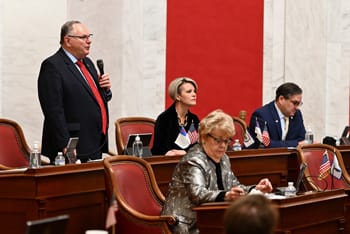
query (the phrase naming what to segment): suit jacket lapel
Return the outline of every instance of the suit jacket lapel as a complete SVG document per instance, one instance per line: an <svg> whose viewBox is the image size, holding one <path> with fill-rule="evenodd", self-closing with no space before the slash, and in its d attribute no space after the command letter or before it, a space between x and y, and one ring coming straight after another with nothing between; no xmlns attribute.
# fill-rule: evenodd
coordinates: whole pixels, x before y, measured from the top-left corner
<svg viewBox="0 0 350 234"><path fill-rule="evenodd" d="M273 101L272 104L271 112L274 123L276 126L278 134L279 139L282 139L282 131L281 124L280 120L281 121L274 103Z"/></svg>
<svg viewBox="0 0 350 234"><path fill-rule="evenodd" d="M87 82L81 73L76 66L65 53L63 50L62 48L60 51L66 65L67 65L67 69L70 70L76 80L77 78L78 80L92 97L95 99L93 94ZM89 72L91 73L90 70Z"/></svg>

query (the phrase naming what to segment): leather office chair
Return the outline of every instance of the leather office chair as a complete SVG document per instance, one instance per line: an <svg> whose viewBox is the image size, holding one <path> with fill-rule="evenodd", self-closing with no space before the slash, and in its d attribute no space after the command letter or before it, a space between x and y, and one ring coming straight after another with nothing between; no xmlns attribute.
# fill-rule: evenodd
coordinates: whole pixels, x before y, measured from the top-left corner
<svg viewBox="0 0 350 234"><path fill-rule="evenodd" d="M338 149L332 146L325 144L305 144L307 145L302 145L297 148L297 152L299 163L305 162L307 165L304 176L306 183L306 188L319 191L327 190L343 188L343 189L350 188L350 178L343 161L342 156ZM336 157L338 161L339 166L342 172L340 180L329 173L324 177L320 179L320 168L322 160L326 151L328 155L329 163L331 168L334 161L334 157Z"/></svg>
<svg viewBox="0 0 350 234"><path fill-rule="evenodd" d="M235 128L236 133L233 138L234 139L239 139L240 144L243 145L244 141L244 137L246 132L247 126L245 122L242 119L232 116Z"/></svg>
<svg viewBox="0 0 350 234"><path fill-rule="evenodd" d="M140 234L145 233L153 233L171 233L168 226L174 224L176 220L173 216L163 216L160 214L164 201L164 197L159 189L151 167L145 160L132 156L116 156L104 159L104 167L106 175L107 187L109 191L113 191L113 195L115 196L118 208L116 212L116 218L117 222L116 227L116 233L120 234L129 233L136 233Z"/></svg>
<svg viewBox="0 0 350 234"><path fill-rule="evenodd" d="M151 118L143 117L123 117L125 118L120 118L116 120L115 125L115 134L116 140L117 150L119 154L123 154L124 151L126 146L129 134L151 133L152 133L152 136L149 147L151 148L153 147L154 131L155 120Z"/></svg>
<svg viewBox="0 0 350 234"><path fill-rule="evenodd" d="M7 119L0 119L0 169L8 169L20 167L27 167L29 164L29 157L30 149L26 142L23 132L19 124L14 121Z"/></svg>

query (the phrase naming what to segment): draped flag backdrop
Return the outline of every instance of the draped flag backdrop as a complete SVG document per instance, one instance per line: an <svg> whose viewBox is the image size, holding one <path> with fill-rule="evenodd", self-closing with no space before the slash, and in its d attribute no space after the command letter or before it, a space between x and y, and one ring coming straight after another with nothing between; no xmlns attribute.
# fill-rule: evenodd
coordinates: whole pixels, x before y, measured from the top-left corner
<svg viewBox="0 0 350 234"><path fill-rule="evenodd" d="M239 110L248 110L247 122L253 110L262 105L263 38L263 0L222 0L218 1L210 0L167 0L167 7L166 77L166 88L173 79L180 76L187 76L193 78L198 84L199 88L197 102L197 106L190 109L201 118L213 110L219 108L231 115L238 116ZM173 102L168 96L166 89L166 108Z"/></svg>

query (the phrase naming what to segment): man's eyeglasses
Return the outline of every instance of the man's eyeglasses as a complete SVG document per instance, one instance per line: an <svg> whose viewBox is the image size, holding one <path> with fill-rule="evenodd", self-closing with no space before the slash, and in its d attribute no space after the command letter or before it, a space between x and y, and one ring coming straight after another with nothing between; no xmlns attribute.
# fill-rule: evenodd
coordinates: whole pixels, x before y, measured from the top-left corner
<svg viewBox="0 0 350 234"><path fill-rule="evenodd" d="M93 36L93 34L90 34L86 35L80 35L82 36L74 35L66 35L69 37L73 38L77 38L85 41L92 38Z"/></svg>
<svg viewBox="0 0 350 234"><path fill-rule="evenodd" d="M303 102L302 101L292 100L289 99L292 104L297 107L299 107L303 105Z"/></svg>
<svg viewBox="0 0 350 234"><path fill-rule="evenodd" d="M222 143L226 144L226 145L231 143L233 141L230 139L225 139L217 138L213 136L209 133L208 132L208 136L209 136L218 144L222 144Z"/></svg>

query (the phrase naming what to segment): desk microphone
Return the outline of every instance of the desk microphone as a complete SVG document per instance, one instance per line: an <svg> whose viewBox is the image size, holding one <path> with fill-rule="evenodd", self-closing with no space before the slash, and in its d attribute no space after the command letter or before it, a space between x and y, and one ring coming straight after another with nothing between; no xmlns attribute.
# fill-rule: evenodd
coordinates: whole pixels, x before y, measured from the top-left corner
<svg viewBox="0 0 350 234"><path fill-rule="evenodd" d="M99 70L100 72L101 77L104 73L104 64L102 59L98 59L96 62Z"/></svg>

